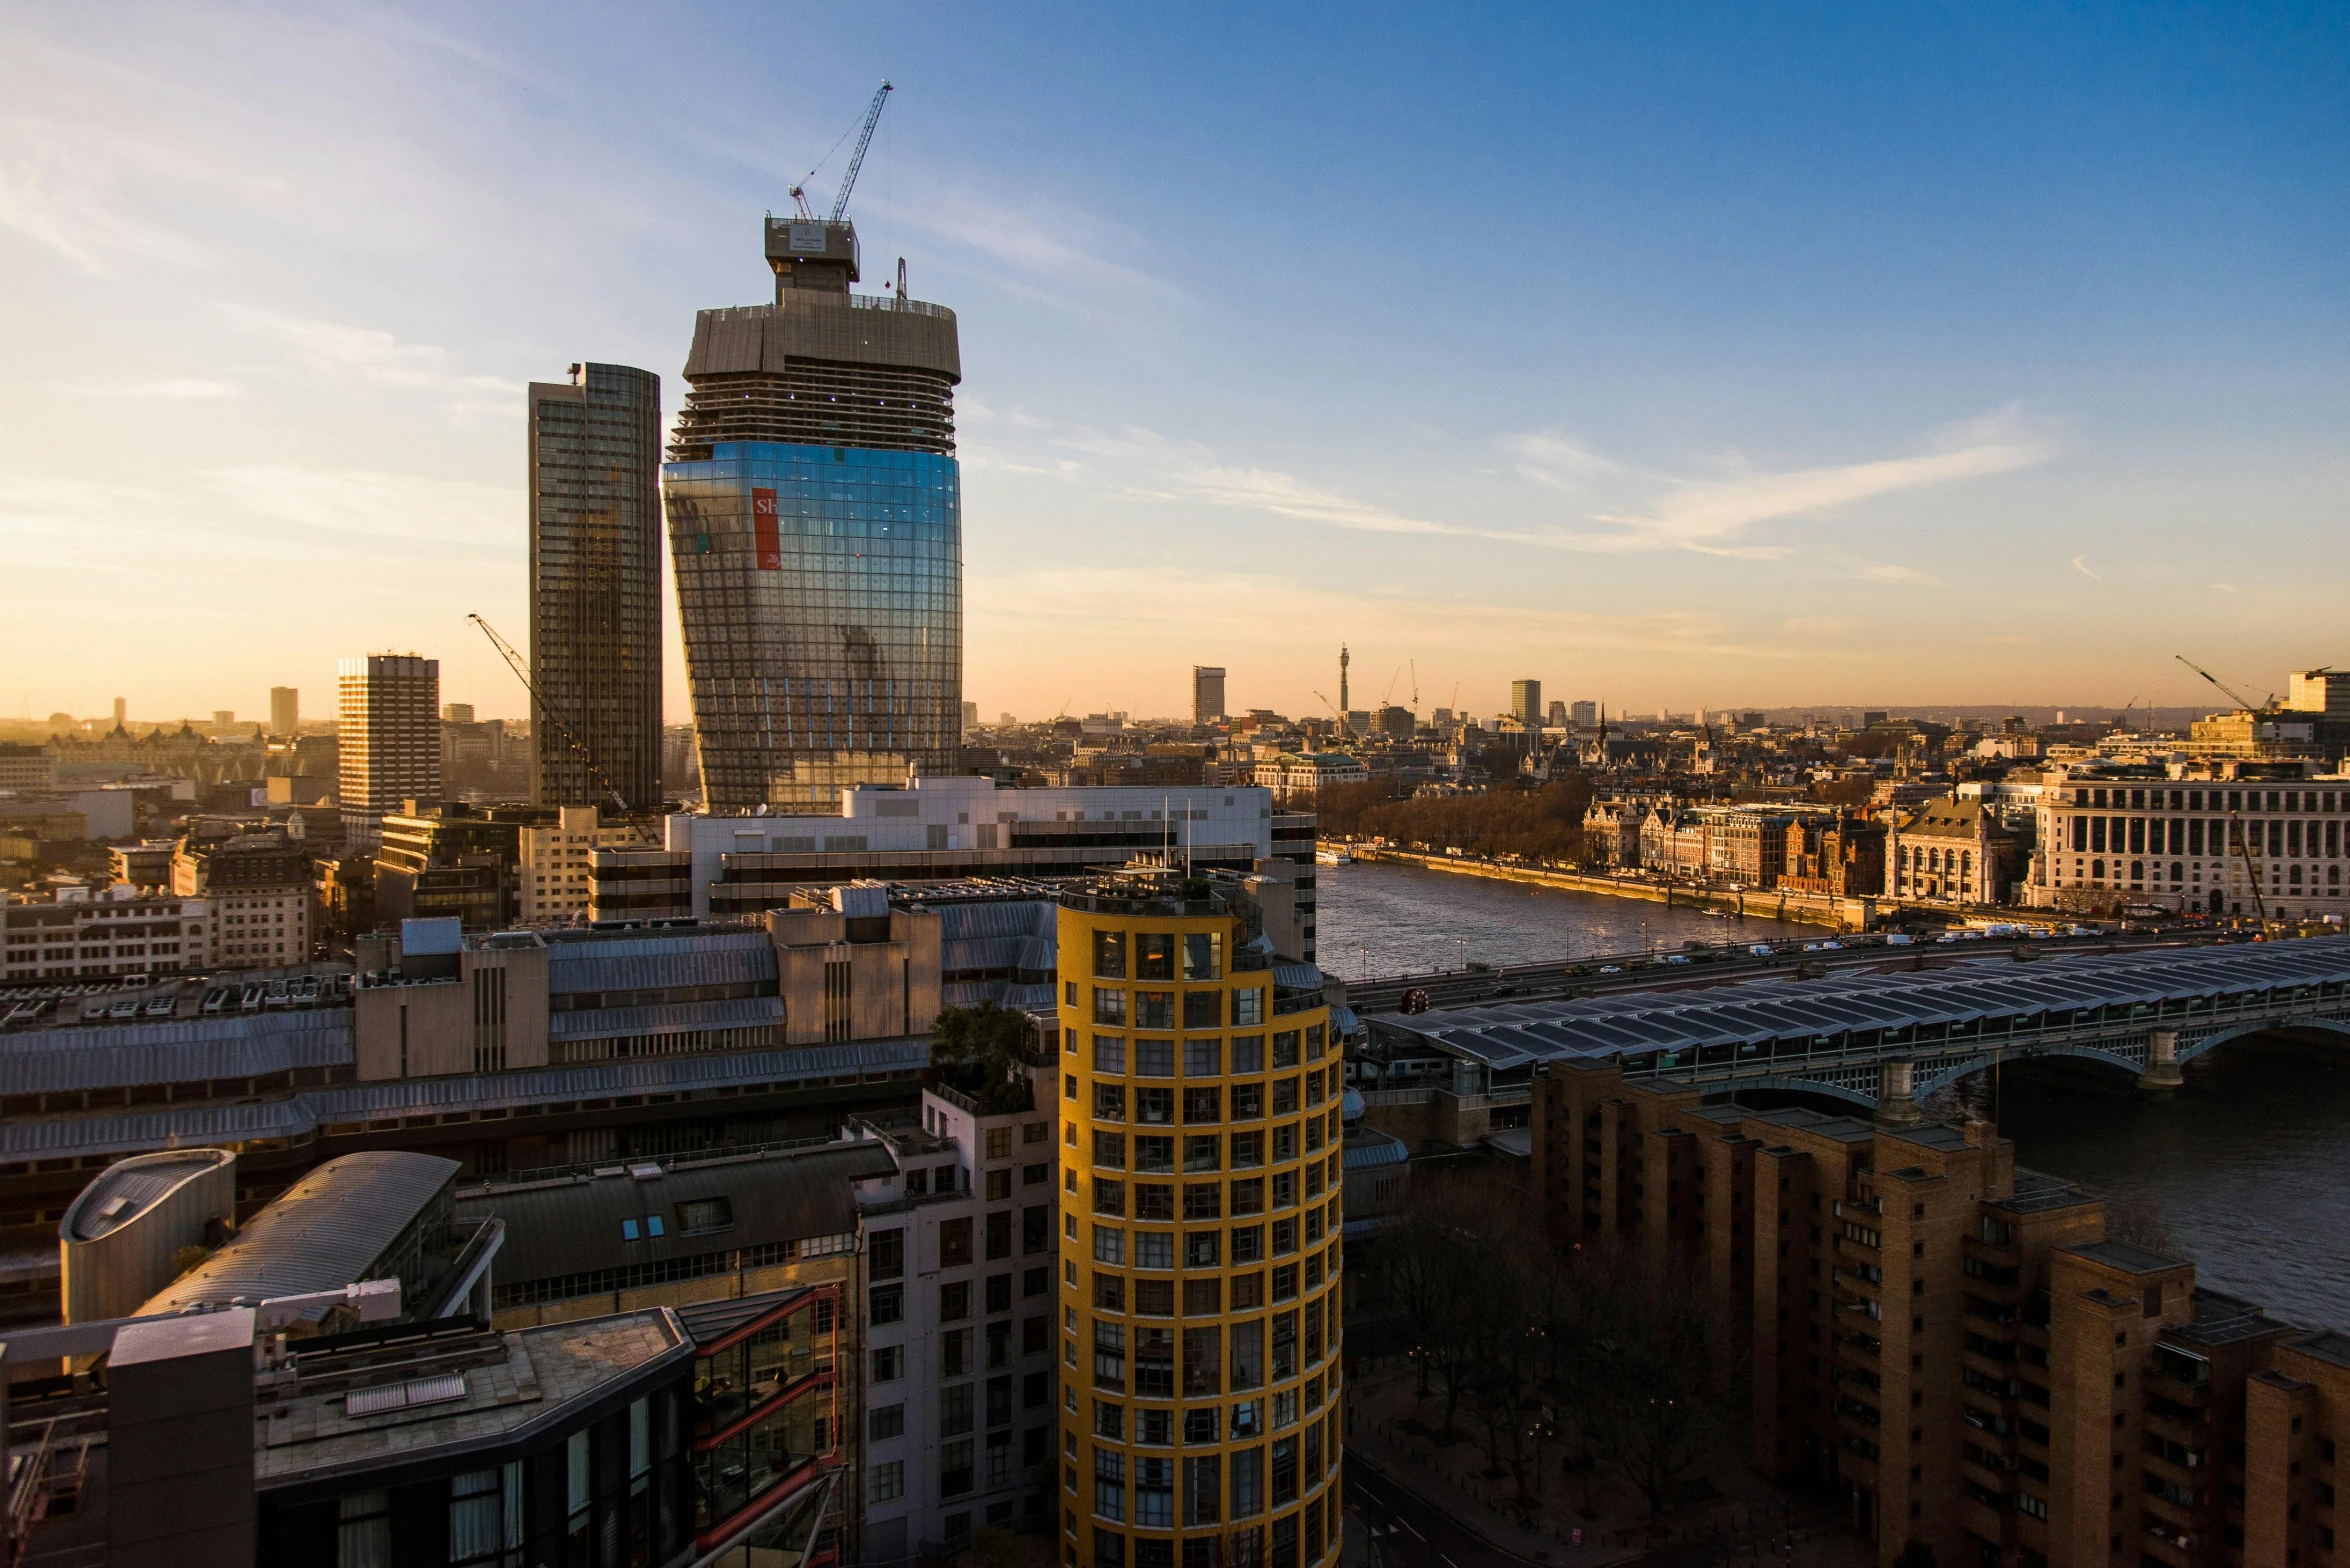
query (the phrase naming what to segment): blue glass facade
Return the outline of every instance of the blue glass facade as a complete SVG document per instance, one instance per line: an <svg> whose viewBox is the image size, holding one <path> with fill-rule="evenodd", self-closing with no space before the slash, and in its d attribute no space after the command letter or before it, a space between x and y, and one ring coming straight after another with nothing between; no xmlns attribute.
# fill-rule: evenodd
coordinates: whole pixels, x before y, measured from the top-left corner
<svg viewBox="0 0 2350 1568"><path fill-rule="evenodd" d="M715 810L828 805L849 783L902 781L910 767L928 773L951 771L960 742L961 560L958 462L950 455L906 450L753 442L719 442L708 459L665 464L664 492L706 803Z"/></svg>

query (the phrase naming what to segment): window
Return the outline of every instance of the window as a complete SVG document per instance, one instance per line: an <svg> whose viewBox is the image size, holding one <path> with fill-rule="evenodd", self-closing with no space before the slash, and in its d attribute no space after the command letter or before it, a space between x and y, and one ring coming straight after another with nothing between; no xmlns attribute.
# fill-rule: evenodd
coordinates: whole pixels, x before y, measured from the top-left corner
<svg viewBox="0 0 2350 1568"><path fill-rule="evenodd" d="M904 1493L904 1461L893 1460L869 1466L868 1472L868 1503L884 1503L900 1499Z"/></svg>
<svg viewBox="0 0 2350 1568"><path fill-rule="evenodd" d="M1221 1121L1221 1089L1216 1086L1187 1087L1183 1090L1184 1122L1194 1125L1213 1124Z"/></svg>
<svg viewBox="0 0 2350 1568"><path fill-rule="evenodd" d="M1212 1220L1221 1217L1222 1188L1220 1183L1187 1183L1184 1188L1184 1220L1189 1221Z"/></svg>
<svg viewBox="0 0 2350 1568"><path fill-rule="evenodd" d="M1169 1078L1174 1075L1174 1042L1170 1040L1137 1040L1135 1051L1135 1077Z"/></svg>
<svg viewBox="0 0 2350 1568"><path fill-rule="evenodd" d="M1135 1216L1139 1220L1170 1221L1174 1218L1174 1187L1169 1183L1137 1183L1135 1190L1136 1199Z"/></svg>
<svg viewBox="0 0 2350 1568"><path fill-rule="evenodd" d="M732 1227L733 1222L730 1199L722 1196L684 1202L677 1205L678 1230L685 1235L725 1230Z"/></svg>
<svg viewBox="0 0 2350 1568"><path fill-rule="evenodd" d="M873 1286L869 1293L868 1325L879 1326L897 1323L903 1321L903 1286L899 1284Z"/></svg>
<svg viewBox="0 0 2350 1568"><path fill-rule="evenodd" d="M1215 1135L1187 1135L1184 1139L1184 1170L1188 1173L1200 1173L1218 1171L1221 1167L1221 1138Z"/></svg>
<svg viewBox="0 0 2350 1568"><path fill-rule="evenodd" d="M522 1467L518 1462L452 1477L449 1519L449 1561L453 1564L493 1564L519 1561L523 1530ZM354 1559L339 1540L339 1562L390 1563L388 1530L382 1556ZM354 1522L346 1512L345 1523Z"/></svg>
<svg viewBox="0 0 2350 1568"><path fill-rule="evenodd" d="M1260 987L1232 992L1233 1005L1231 1022L1234 1027L1246 1027L1261 1026L1265 1022L1264 1011L1265 991Z"/></svg>
<svg viewBox="0 0 2350 1568"><path fill-rule="evenodd" d="M969 1264L972 1260L972 1221L966 1216L940 1222L939 1229L940 1264L943 1268Z"/></svg>
<svg viewBox="0 0 2350 1568"><path fill-rule="evenodd" d="M1230 1145L1231 1166L1235 1169L1251 1168L1263 1165L1264 1136L1261 1131L1236 1133L1231 1136ZM1239 1099L1243 1089L1237 1086L1234 1091L1234 1119L1239 1117Z"/></svg>
<svg viewBox="0 0 2350 1568"><path fill-rule="evenodd" d="M1235 1217L1264 1213L1264 1180L1260 1177L1254 1177L1231 1182L1231 1214Z"/></svg>
<svg viewBox="0 0 2350 1568"><path fill-rule="evenodd" d="M1122 1265L1124 1261L1124 1232L1116 1228L1096 1225L1093 1229L1094 1257L1096 1261L1114 1265Z"/></svg>
<svg viewBox="0 0 2350 1568"><path fill-rule="evenodd" d="M1008 1200L1011 1195L1011 1172L1009 1168L1003 1168L984 1172L984 1189L986 1200L993 1202ZM996 1129L996 1131L1008 1131L1008 1129Z"/></svg>
<svg viewBox="0 0 2350 1568"><path fill-rule="evenodd" d="M1194 982L1221 979L1221 957L1222 935L1215 932L1194 932L1183 935L1183 978Z"/></svg>
<svg viewBox="0 0 2350 1568"><path fill-rule="evenodd" d="M1095 1083L1093 1094L1093 1117L1098 1120L1121 1121L1126 1120L1126 1092L1123 1085L1115 1084Z"/></svg>
<svg viewBox="0 0 2350 1568"><path fill-rule="evenodd" d="M1277 1070L1297 1067L1300 1062L1300 1036L1298 1031L1279 1031L1272 1036L1273 1046L1272 1067Z"/></svg>
<svg viewBox="0 0 2350 1568"><path fill-rule="evenodd" d="M1231 1262L1236 1265L1260 1261L1264 1259L1264 1227L1260 1225L1234 1227L1230 1233L1231 1247Z"/></svg>
<svg viewBox="0 0 2350 1568"><path fill-rule="evenodd" d="M903 1374L903 1346L876 1347L871 1352L871 1382L880 1383L898 1380Z"/></svg>
<svg viewBox="0 0 2350 1568"><path fill-rule="evenodd" d="M1093 1180L1094 1213L1105 1215L1123 1215L1125 1211L1125 1184L1120 1181L1098 1177Z"/></svg>
<svg viewBox="0 0 2350 1568"><path fill-rule="evenodd" d="M1187 1077L1217 1077L1221 1075L1221 1042L1214 1039L1186 1040L1184 1046L1183 1074Z"/></svg>
<svg viewBox="0 0 2350 1568"><path fill-rule="evenodd" d="M940 1488L942 1496L952 1497L971 1491L974 1485L974 1444L969 1437L941 1443Z"/></svg>
<svg viewBox="0 0 2350 1568"><path fill-rule="evenodd" d="M1009 1159L1011 1150L1010 1142L1012 1130L1008 1125L987 1129L985 1136L986 1159L992 1161Z"/></svg>
<svg viewBox="0 0 2350 1568"><path fill-rule="evenodd" d="M1254 1074L1264 1071L1264 1053L1265 1041L1262 1035L1236 1037L1232 1042L1232 1073L1236 1075Z"/></svg>
<svg viewBox="0 0 2350 1568"><path fill-rule="evenodd" d="M1170 1088L1138 1088L1134 1095L1135 1121L1142 1124L1169 1126L1174 1124L1174 1091Z"/></svg>
<svg viewBox="0 0 2350 1568"><path fill-rule="evenodd" d="M1175 1008L1174 993L1165 991L1136 991L1135 996L1134 1027L1141 1029L1171 1030L1174 1026Z"/></svg>
<svg viewBox="0 0 2350 1568"><path fill-rule="evenodd" d="M1221 1393L1221 1330L1213 1326L1187 1328L1182 1331L1183 1393L1186 1398Z"/></svg>
<svg viewBox="0 0 2350 1568"><path fill-rule="evenodd" d="M1295 1077L1275 1081L1272 1086L1272 1115L1279 1116L1294 1114L1299 1108L1299 1080Z"/></svg>
<svg viewBox="0 0 2350 1568"><path fill-rule="evenodd" d="M943 1282L939 1287L939 1317L941 1321L957 1321L970 1316L970 1285L968 1281Z"/></svg>
<svg viewBox="0 0 2350 1568"><path fill-rule="evenodd" d="M1137 962L1135 978L1149 980L1171 980L1175 978L1174 935L1165 933L1143 933L1137 935Z"/></svg>
<svg viewBox="0 0 2350 1568"><path fill-rule="evenodd" d="M1126 1021L1126 996L1122 989L1095 987L1093 995L1094 1006L1093 1021L1098 1024L1123 1025Z"/></svg>
<svg viewBox="0 0 2350 1568"><path fill-rule="evenodd" d="M1186 991L1183 996L1183 1026L1187 1029L1214 1029L1222 1026L1222 992L1211 990L1198 991Z"/></svg>
<svg viewBox="0 0 2350 1568"><path fill-rule="evenodd" d="M1261 1118L1264 1114L1264 1085L1251 1083L1232 1085L1230 1098L1231 1102L1230 1115L1232 1120L1252 1120Z"/></svg>
<svg viewBox="0 0 2350 1568"><path fill-rule="evenodd" d="M1094 1071L1098 1074L1123 1075L1127 1069L1124 1038L1096 1034L1094 1038Z"/></svg>
<svg viewBox="0 0 2350 1568"><path fill-rule="evenodd" d="M897 1437L903 1434L905 1408L902 1403L871 1409L868 1414L868 1440L879 1441Z"/></svg>
<svg viewBox="0 0 2350 1568"><path fill-rule="evenodd" d="M1145 1269L1171 1269L1174 1265L1172 1232L1153 1231L1136 1233L1136 1266Z"/></svg>
<svg viewBox="0 0 2350 1568"><path fill-rule="evenodd" d="M1172 1136L1156 1135L1138 1135L1135 1139L1135 1168L1139 1173L1168 1174L1173 1172L1175 1142Z"/></svg>
<svg viewBox="0 0 2350 1568"><path fill-rule="evenodd" d="M1215 1277L1183 1280L1184 1315L1191 1317L1214 1317L1222 1311L1221 1280Z"/></svg>
<svg viewBox="0 0 2350 1568"><path fill-rule="evenodd" d="M1219 1266L1222 1231L1186 1231L1184 1238L1184 1267L1189 1268L1214 1268Z"/></svg>
<svg viewBox="0 0 2350 1568"><path fill-rule="evenodd" d="M1096 930L1093 937L1094 957L1094 974L1097 978L1126 979L1125 933L1119 931Z"/></svg>

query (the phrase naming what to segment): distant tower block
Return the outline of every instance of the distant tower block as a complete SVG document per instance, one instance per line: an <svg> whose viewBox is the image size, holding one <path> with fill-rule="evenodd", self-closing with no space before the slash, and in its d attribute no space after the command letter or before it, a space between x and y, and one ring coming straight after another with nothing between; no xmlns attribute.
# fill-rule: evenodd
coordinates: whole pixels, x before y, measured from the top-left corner
<svg viewBox="0 0 2350 1568"><path fill-rule="evenodd" d="M270 731L275 734L291 736L296 733L299 721L299 689L288 685L270 688Z"/></svg>
<svg viewBox="0 0 2350 1568"><path fill-rule="evenodd" d="M1219 722L1227 716L1225 691L1226 673L1225 667L1193 666L1194 722L1200 724Z"/></svg>

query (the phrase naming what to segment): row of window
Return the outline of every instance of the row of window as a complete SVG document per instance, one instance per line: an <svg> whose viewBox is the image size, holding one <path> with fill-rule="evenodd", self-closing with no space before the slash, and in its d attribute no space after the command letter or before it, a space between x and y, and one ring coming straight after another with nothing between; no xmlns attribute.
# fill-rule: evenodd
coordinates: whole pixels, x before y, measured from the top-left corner
<svg viewBox="0 0 2350 1568"><path fill-rule="evenodd" d="M1170 1457L1129 1454L1118 1449L1096 1446L1093 1450L1093 1515L1098 1519L1152 1528L1176 1528L1177 1475L1181 1474L1181 1525L1196 1526L1249 1518L1292 1503L1315 1489L1338 1465L1341 1440L1327 1416L1309 1424L1296 1434L1221 1455ZM1073 1434L1065 1434L1064 1490L1078 1493Z"/></svg>
<svg viewBox="0 0 2350 1568"><path fill-rule="evenodd" d="M1269 1181L1263 1177L1240 1178L1230 1182L1191 1182L1182 1184L1181 1219L1191 1222L1219 1220L1228 1216L1238 1218L1267 1212L1268 1195L1273 1209L1292 1207L1299 1201L1298 1178L1302 1172L1305 1200L1309 1202L1337 1186L1336 1153L1325 1160L1314 1160L1297 1171L1276 1172ZM1177 1218L1175 1183L1126 1182L1120 1179L1098 1176L1091 1179L1095 1215L1126 1217L1131 1194L1133 1218L1142 1221L1174 1222ZM1068 1173L1074 1186L1075 1171Z"/></svg>
<svg viewBox="0 0 2350 1568"><path fill-rule="evenodd" d="M1309 1498L1303 1510L1273 1520L1269 1532L1260 1525L1181 1540L1127 1537L1121 1531L1093 1526L1094 1568L1149 1568L1302 1568L1309 1568L1322 1559L1326 1546L1335 1549L1339 1539L1335 1493L1325 1492ZM1068 1510L1065 1521L1068 1561L1075 1564L1078 1525L1074 1510ZM1329 1529L1324 1529L1324 1512L1328 1511Z"/></svg>
<svg viewBox="0 0 2350 1568"><path fill-rule="evenodd" d="M1176 1126L1177 1090L1136 1086L1130 1092L1125 1084L1096 1082L1093 1089L1091 1115L1093 1120ZM1182 1122L1188 1125L1216 1124L1226 1120L1224 1090L1221 1086L1186 1087L1181 1090ZM1266 1083L1230 1085L1230 1121L1262 1120L1266 1115ZM1297 1109L1298 1079L1272 1081L1272 1116L1290 1115ZM1308 1148L1320 1147L1325 1135L1334 1142L1339 1134L1336 1109L1327 1114L1328 1128L1319 1127L1326 1117L1313 1115L1306 1120ZM1079 1081L1073 1073L1064 1075L1064 1099L1072 1101L1079 1099ZM1326 1082L1327 1093L1336 1094L1340 1088L1335 1067ZM1319 1090L1325 1087L1321 1078L1309 1076L1309 1086ZM1073 1127L1065 1141L1075 1145ZM1323 1098L1318 1091L1309 1100Z"/></svg>
<svg viewBox="0 0 2350 1568"><path fill-rule="evenodd" d="M1135 933L1132 938L1132 979L1210 981L1222 978L1222 933L1212 931L1184 933ZM1094 977L1106 979L1129 979L1129 936L1120 930L1096 930L1093 935Z"/></svg>
<svg viewBox="0 0 2350 1568"><path fill-rule="evenodd" d="M2339 795L2331 790L2191 789L2076 787L2073 792L2073 805L2127 810L2260 811L2294 813L2331 813L2350 808L2350 791Z"/></svg>
<svg viewBox="0 0 2350 1568"><path fill-rule="evenodd" d="M1143 1029L1176 1029L1176 992L1098 987L1093 988L1092 1016L1094 1023ZM1258 988L1180 992L1182 1029L1215 1029L1225 1027L1225 997L1231 997L1230 1026L1253 1027L1265 1024L1265 989ZM1067 1005L1076 1005L1076 982L1065 982Z"/></svg>
<svg viewBox="0 0 2350 1568"><path fill-rule="evenodd" d="M2068 818L2070 846L2075 853L2115 852L2217 856L2242 851L2274 858L2340 858L2344 848L2343 823L2337 820L2303 822L2296 819L2265 819L2232 824L2225 818L2129 818L2075 815ZM2064 831L2060 829L2059 844L2064 843Z"/></svg>
<svg viewBox="0 0 2350 1568"><path fill-rule="evenodd" d="M1093 1035L1093 1070L1102 1075L1173 1078L1176 1074L1176 1042L1172 1039L1135 1039L1131 1056L1124 1036ZM1186 1039L1181 1046L1182 1077L1191 1078L1224 1078L1223 1043L1220 1039ZM1265 1035L1249 1035L1232 1039L1230 1076L1247 1077L1267 1071ZM1272 1070L1293 1069L1299 1065L1300 1031L1290 1030L1273 1034ZM1319 1060L1324 1053L1323 1028L1318 1025L1304 1031L1307 1060ZM1078 1033L1071 1029L1065 1039L1064 1054L1075 1056L1078 1050Z"/></svg>
<svg viewBox="0 0 2350 1568"><path fill-rule="evenodd" d="M1097 1170L1127 1170L1130 1145L1133 1170L1140 1174L1175 1174L1178 1137L1174 1135L1132 1134L1095 1127L1092 1131L1092 1163ZM1245 1131L1226 1135L1187 1133L1181 1137L1181 1171L1192 1174L1224 1170L1224 1156L1228 1145L1231 1169L1252 1169L1266 1164L1267 1132ZM1273 1159L1278 1162L1297 1158L1300 1124L1292 1123L1272 1130ZM1295 1110L1293 1103L1275 1113L1286 1114Z"/></svg>

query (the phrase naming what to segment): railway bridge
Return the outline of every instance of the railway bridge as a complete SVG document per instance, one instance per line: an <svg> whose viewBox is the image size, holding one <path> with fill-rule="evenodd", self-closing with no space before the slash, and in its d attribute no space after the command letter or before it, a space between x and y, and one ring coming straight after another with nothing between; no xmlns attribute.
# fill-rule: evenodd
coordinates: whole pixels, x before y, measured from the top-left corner
<svg viewBox="0 0 2350 1568"><path fill-rule="evenodd" d="M1818 979L1763 979L1702 989L1485 1005L1406 1017L1374 1017L1356 1083L1370 1095L1405 1084L1497 1106L1524 1099L1532 1074L1554 1061L1603 1058L1619 1061L1628 1077L1686 1084L1710 1092L1775 1088L1827 1095L1871 1110L1889 1124L1916 1120L1918 1099L2002 1061L2061 1056L2102 1064L2156 1093L2177 1088L2184 1063L2246 1035L2283 1033L2350 1044L2350 936L2198 948L2170 947L2019 962L2006 955L1915 974L1834 972Z"/></svg>

